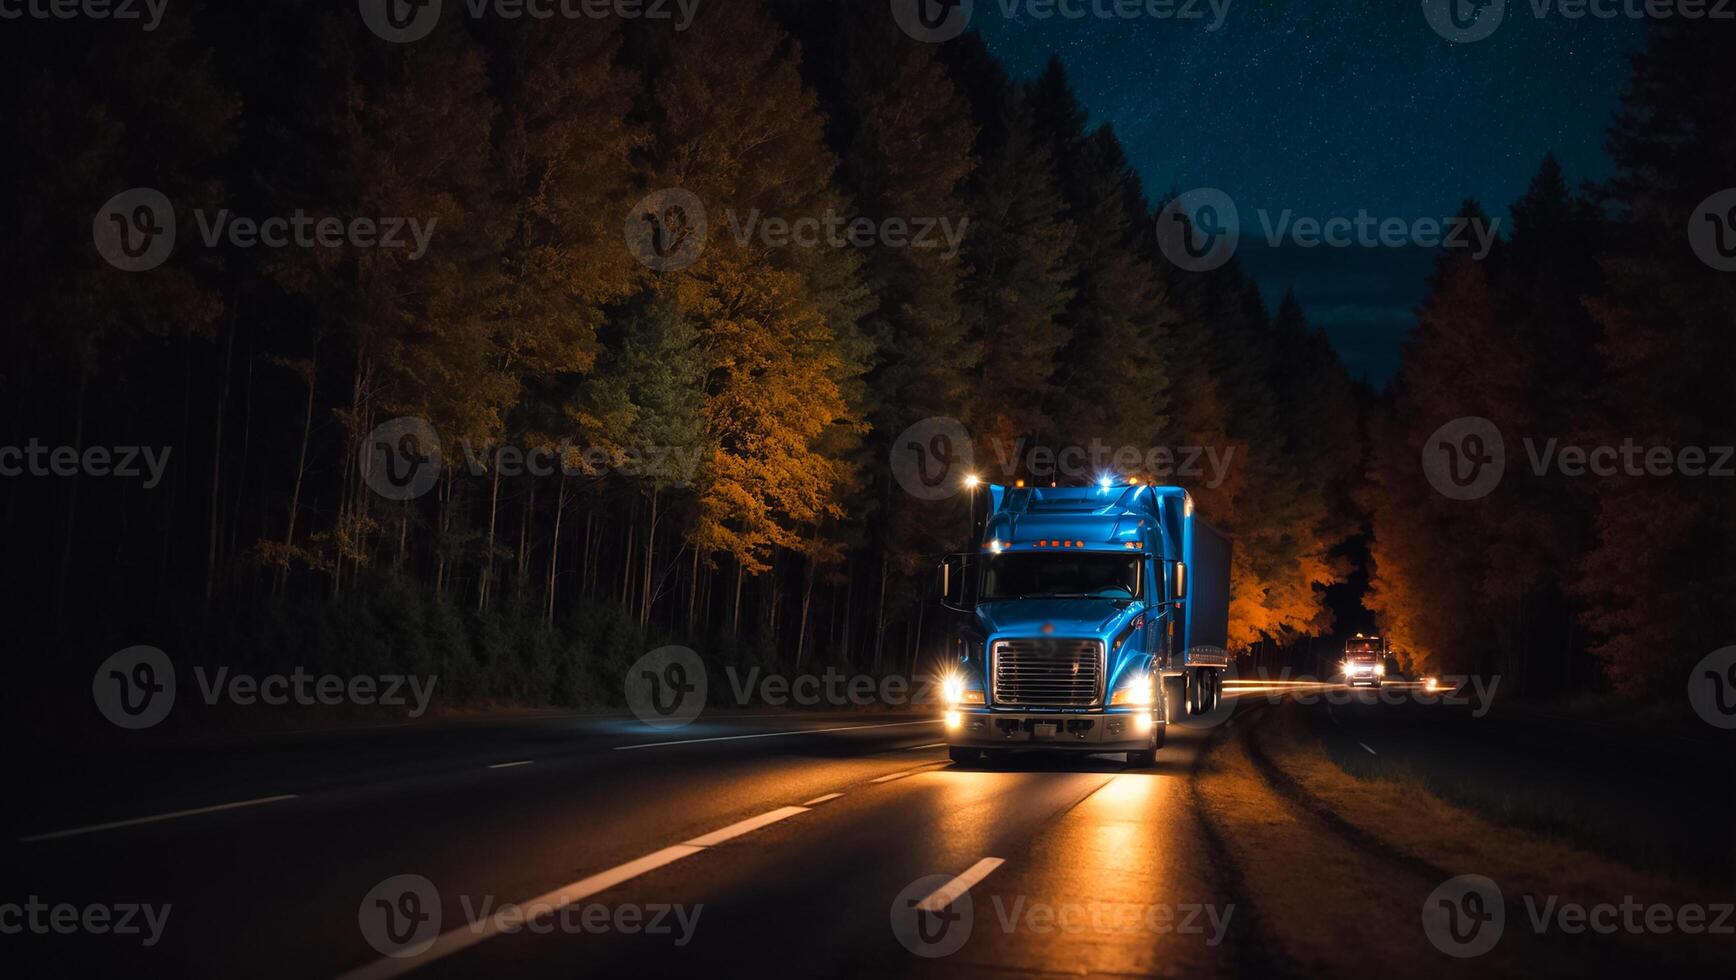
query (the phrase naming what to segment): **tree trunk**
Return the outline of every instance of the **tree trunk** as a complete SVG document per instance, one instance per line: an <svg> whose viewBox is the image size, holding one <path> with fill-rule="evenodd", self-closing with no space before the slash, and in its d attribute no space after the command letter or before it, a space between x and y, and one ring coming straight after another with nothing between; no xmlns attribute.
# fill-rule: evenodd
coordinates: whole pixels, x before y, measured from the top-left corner
<svg viewBox="0 0 1736 980"><path fill-rule="evenodd" d="M545 624L552 627L554 620L556 605L556 587L562 519L568 496L568 484L565 475L557 475L557 507L551 537L548 570L545 585Z"/></svg>
<svg viewBox="0 0 1736 980"><path fill-rule="evenodd" d="M660 491L654 486L651 491L644 549L639 624L643 629L648 623L653 599L652 586L654 574L655 541L659 517L659 505Z"/></svg>
<svg viewBox="0 0 1736 980"><path fill-rule="evenodd" d="M923 633L924 619L927 603L919 603L915 629L915 637L911 647L910 664L908 675L913 682L917 674L917 669Z"/></svg>
<svg viewBox="0 0 1736 980"><path fill-rule="evenodd" d="M627 520L623 524L622 532L621 577L618 602L624 610L631 612L631 587L636 551L633 545L637 510L637 500L630 500Z"/></svg>
<svg viewBox="0 0 1736 980"><path fill-rule="evenodd" d="M696 545L692 550L689 589L689 598L686 625L686 632L690 637L693 633L698 594L701 587L699 557L699 549Z"/></svg>
<svg viewBox="0 0 1736 980"><path fill-rule="evenodd" d="M479 586L477 608L479 613L484 610L489 597L495 548L500 469L497 455L492 468L492 474L488 530Z"/></svg>
<svg viewBox="0 0 1736 980"><path fill-rule="evenodd" d="M446 547L449 540L451 527L455 469L448 466L443 475L443 485L441 489L437 522L435 593L437 597L444 598L447 581Z"/></svg>
<svg viewBox="0 0 1736 980"><path fill-rule="evenodd" d="M875 677L880 676L886 625L885 605L887 582L889 572L888 559L884 554L881 560L879 593L876 614L876 623L872 672Z"/></svg>
<svg viewBox="0 0 1736 980"><path fill-rule="evenodd" d="M734 592L731 617L731 631L732 639L739 641L740 635L739 624L741 597L744 573L741 561L738 557L735 562L735 575Z"/></svg>
<svg viewBox="0 0 1736 980"><path fill-rule="evenodd" d="M816 575L816 563L810 556L806 564L804 575L804 584L798 630L798 641L796 647L796 665L799 670L804 658L807 643L809 616L814 583Z"/></svg>
<svg viewBox="0 0 1736 980"><path fill-rule="evenodd" d="M280 571L277 590L281 592L287 577L287 552L293 545L301 495L305 476L316 390L317 371L318 337L316 333L306 378L307 394L304 411L303 427L284 540L286 552L285 565Z"/></svg>
<svg viewBox="0 0 1736 980"><path fill-rule="evenodd" d="M586 509L585 532L581 552L583 564L581 571L581 591L588 596L592 594L593 570L595 564L593 556L593 545L596 502L594 498Z"/></svg>
<svg viewBox="0 0 1736 980"><path fill-rule="evenodd" d="M213 436L208 523L207 564L204 598L208 608L214 595L220 528L220 483L225 415L231 380L236 319L237 302L232 302L230 309L230 327L225 341L224 364L213 416Z"/></svg>
<svg viewBox="0 0 1736 980"><path fill-rule="evenodd" d="M232 556L237 553L240 537L242 515L247 498L245 490L251 452L251 425L253 414L257 360L255 354L255 335L250 331L244 359L246 366L240 451L234 469L236 475L231 492L231 500L228 510L230 516L226 536L226 547ZM258 528L260 538L269 532L263 521Z"/></svg>
<svg viewBox="0 0 1736 980"><path fill-rule="evenodd" d="M521 516L518 550L515 559L516 574L515 583L515 597L522 602L529 566L529 527L534 511L536 483L534 477L529 477L529 487L525 504L521 509Z"/></svg>

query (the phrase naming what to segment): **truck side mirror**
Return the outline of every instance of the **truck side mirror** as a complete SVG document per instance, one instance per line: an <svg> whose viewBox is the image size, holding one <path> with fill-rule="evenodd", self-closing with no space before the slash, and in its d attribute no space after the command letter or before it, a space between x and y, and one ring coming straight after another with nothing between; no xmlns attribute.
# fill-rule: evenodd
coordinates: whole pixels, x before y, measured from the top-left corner
<svg viewBox="0 0 1736 980"><path fill-rule="evenodd" d="M968 558L962 553L945 557L940 566L940 598L942 606L950 611L965 612L969 611L966 604Z"/></svg>

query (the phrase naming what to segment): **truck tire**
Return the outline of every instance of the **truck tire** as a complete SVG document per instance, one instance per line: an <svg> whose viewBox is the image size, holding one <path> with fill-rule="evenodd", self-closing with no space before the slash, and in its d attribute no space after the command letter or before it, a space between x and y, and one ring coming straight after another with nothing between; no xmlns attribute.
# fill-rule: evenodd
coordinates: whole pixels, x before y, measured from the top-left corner
<svg viewBox="0 0 1736 980"><path fill-rule="evenodd" d="M1187 715L1185 677L1165 677L1162 682L1162 719L1170 723L1180 723Z"/></svg>

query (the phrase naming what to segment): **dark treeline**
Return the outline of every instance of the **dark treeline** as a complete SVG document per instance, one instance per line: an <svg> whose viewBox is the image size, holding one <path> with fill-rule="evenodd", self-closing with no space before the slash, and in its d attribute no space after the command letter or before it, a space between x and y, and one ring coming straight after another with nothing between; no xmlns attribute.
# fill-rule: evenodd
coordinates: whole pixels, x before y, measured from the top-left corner
<svg viewBox="0 0 1736 980"><path fill-rule="evenodd" d="M1736 388L1731 384L1736 342L1736 280L1698 258L1689 238L1703 202L1732 185L1736 143L1736 88L1729 84L1728 58L1736 42L1729 20L1656 25L1607 139L1615 172L1604 184L1572 191L1556 161L1547 160L1512 213L1508 235L1483 263L1456 255L1440 259L1389 403L1378 418L1367 500L1373 516L1370 606L1399 644L1445 669L1499 671L1515 689L1554 693L1612 685L1622 693L1679 698L1693 663L1736 639L1736 495L1727 448L1736 442ZM1486 418L1504 434L1507 476L1488 497L1461 503L1431 492L1416 459L1438 427L1464 416ZM1585 461L1556 466L1554 454L1567 447L1628 449L1642 473L1623 461L1613 477L1584 473ZM1647 475L1647 452L1705 474L1722 462L1723 475Z"/></svg>
<svg viewBox="0 0 1736 980"><path fill-rule="evenodd" d="M932 556L965 544L967 497L925 502L901 490L887 463L894 436L926 418L956 418L974 434L979 469L1002 480L1024 477L1031 447L1210 447L1231 462L1221 485L1197 487L1202 507L1238 538L1238 640L1322 630L1328 623L1318 588L1343 574L1328 554L1354 527L1322 489L1346 495L1357 466L1350 385L1332 352L1292 307L1272 321L1239 271L1183 275L1157 252L1150 201L1111 131L1091 128L1058 63L1030 83L1014 82L973 36L943 48L908 40L875 5L708 3L689 30L604 21L502 22L454 17L416 44L383 43L353 13L282 4L208 7L145 35L59 23L17 41L4 68L22 109L7 134L30 179L9 191L25 228L5 260L25 293L9 323L8 441L174 447L161 486L86 477L6 484L6 532L36 559L8 564L7 592L59 628L61 655L81 670L119 646L151 642L186 660L441 673L446 696L563 703L612 698L625 662L670 636L720 661L909 671L921 653ZM405 216L436 224L425 256L375 249L207 247L198 225L224 209L235 215ZM732 222L829 217L944 221L965 232L958 256L945 249L770 246L732 235ZM166 265L142 274L109 268L91 245L90 218L118 190L160 189L176 207L180 243ZM374 426L403 415L426 419L438 431L447 468L433 493L404 504L370 493L361 461ZM636 261L622 230L637 201L665 187L689 190L707 207L712 233L692 266L658 273ZM601 449L610 457L674 446L699 461L693 474L503 475L493 447Z"/></svg>
<svg viewBox="0 0 1736 980"><path fill-rule="evenodd" d="M894 672L920 665L933 556L965 544L966 497L927 502L901 490L887 462L896 435L925 418L957 418L973 433L978 468L997 480L1027 476L1011 446L1210 447L1231 461L1223 481L1188 481L1205 513L1236 539L1232 643L1285 642L1333 628L1323 589L1349 575L1346 542L1372 528L1375 608L1402 645L1432 663L1469 649L1507 651L1506 669L1546 648L1623 656L1659 637L1700 650L1719 629L1717 560L1733 529L1695 504L1725 485L1513 480L1471 508L1431 495L1414 461L1436 420L1483 413L1511 431L1709 441L1729 427L1730 286L1686 254L1679 229L1712 180L1693 163L1731 159L1729 94L1714 85L1716 48L1669 34L1658 41L1675 73L1644 73L1613 139L1622 174L1594 200L1569 193L1549 167L1516 213L1517 233L1483 266L1445 258L1389 410L1366 417L1338 359L1292 300L1271 314L1235 264L1204 275L1179 271L1158 252L1150 198L1110 129L1091 127L1058 62L1036 80L1013 81L973 35L938 48L907 39L878 4L707 3L685 33L654 23L448 18L423 41L386 44L352 10L286 2L185 8L151 33L90 24L20 22L5 34L14 229L0 252L14 296L6 323L2 445L171 447L160 483L92 475L3 481L4 591L27 640L25 689L80 676L116 648L152 643L185 663L440 673L442 699L568 704L614 701L624 666L659 641L687 642L717 663ZM433 227L424 255L406 249L206 245L200 224L230 216L405 217ZM965 229L961 250L775 245L731 233L752 218L939 219ZM119 191L153 187L175 204L179 241L170 261L147 273L113 269L92 245L92 216ZM707 208L711 231L692 265L659 272L636 260L623 231L639 200L668 187L692 192ZM431 493L400 503L369 490L367 434L397 417L425 418L439 434L445 468ZM661 446L696 461L692 473L641 467L531 477L503 467L498 450L580 447L619 462Z"/></svg>

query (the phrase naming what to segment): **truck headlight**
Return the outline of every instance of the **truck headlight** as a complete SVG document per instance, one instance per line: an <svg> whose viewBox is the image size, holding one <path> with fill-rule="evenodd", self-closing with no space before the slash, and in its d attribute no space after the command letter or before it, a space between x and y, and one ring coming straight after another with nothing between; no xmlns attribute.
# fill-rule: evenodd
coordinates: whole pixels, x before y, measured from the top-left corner
<svg viewBox="0 0 1736 980"><path fill-rule="evenodd" d="M1141 674L1123 685L1113 693L1110 702L1112 706L1126 705L1131 706L1149 706L1155 703L1155 678L1149 674Z"/></svg>
<svg viewBox="0 0 1736 980"><path fill-rule="evenodd" d="M947 675L942 682L942 697L944 704L950 707L960 705L981 705L986 703L983 692L979 690L965 690L965 678L956 673Z"/></svg>
<svg viewBox="0 0 1736 980"><path fill-rule="evenodd" d="M1376 665L1375 672L1378 676L1384 677L1387 671L1385 664Z"/></svg>

